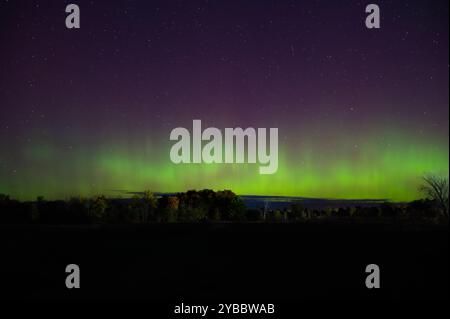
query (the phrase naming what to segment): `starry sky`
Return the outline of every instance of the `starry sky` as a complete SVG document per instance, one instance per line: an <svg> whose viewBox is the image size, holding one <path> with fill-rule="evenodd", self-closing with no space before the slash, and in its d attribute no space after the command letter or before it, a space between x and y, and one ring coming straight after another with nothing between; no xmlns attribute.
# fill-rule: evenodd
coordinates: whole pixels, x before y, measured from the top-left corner
<svg viewBox="0 0 450 319"><path fill-rule="evenodd" d="M67 198L74 195L89 196L100 193L115 197L123 191L175 192L201 188L230 189L239 194L284 195L330 198L379 198L401 201L419 198L418 187L423 173L449 174L449 90L448 1L297 1L291 0L261 1L137 1L48 1L0 0L0 192L21 199L32 199L39 195L49 198ZM260 175L256 164L195 164L175 165L170 160L170 131L176 127L192 128L192 119L201 119L203 127L277 127L279 131L279 168L275 175ZM376 2L381 8L381 30L365 28L365 5ZM65 5L75 2L81 9L81 29L65 28Z"/></svg>

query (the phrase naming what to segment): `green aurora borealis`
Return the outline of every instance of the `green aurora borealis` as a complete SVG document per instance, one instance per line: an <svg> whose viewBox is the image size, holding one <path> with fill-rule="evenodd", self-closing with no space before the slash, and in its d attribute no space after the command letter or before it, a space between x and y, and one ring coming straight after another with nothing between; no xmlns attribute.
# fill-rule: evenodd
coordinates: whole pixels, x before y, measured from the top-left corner
<svg viewBox="0 0 450 319"><path fill-rule="evenodd" d="M32 145L23 149L23 155L29 165L12 173L12 178L0 184L0 192L24 199L31 199L41 194L47 198L68 198L71 194L87 196L98 194L105 194L109 196L125 196L122 191L140 191L146 189L164 192L175 192L201 188L222 189L231 189L239 194L266 195L279 195L328 198L365 199L389 199L395 201L405 201L420 197L418 190L421 175L430 172L448 175L448 147L443 144L431 144L424 141L415 141L413 146L406 138L391 136L390 143L377 146L375 141L363 143L358 145L341 142L335 149L327 151L316 149L305 144L299 145L297 152L287 151L285 145L280 141L279 164L278 172L273 175L260 175L257 168L259 164L172 164L168 155L170 144L165 147L149 145L142 147L148 151L143 152L139 146L131 150L129 145L105 144L102 148L83 151L60 152L48 144Z"/></svg>

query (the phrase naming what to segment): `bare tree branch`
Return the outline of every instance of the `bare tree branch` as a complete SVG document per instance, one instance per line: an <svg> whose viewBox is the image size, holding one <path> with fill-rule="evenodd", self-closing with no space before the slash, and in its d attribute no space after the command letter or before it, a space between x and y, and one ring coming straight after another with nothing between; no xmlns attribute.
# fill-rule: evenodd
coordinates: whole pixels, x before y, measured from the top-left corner
<svg viewBox="0 0 450 319"><path fill-rule="evenodd" d="M424 184L420 187L420 191L427 197L432 200L436 202L442 210L446 217L448 218L449 212L449 201L448 197L449 191L449 183L447 175L444 177L432 174L428 174L422 177Z"/></svg>

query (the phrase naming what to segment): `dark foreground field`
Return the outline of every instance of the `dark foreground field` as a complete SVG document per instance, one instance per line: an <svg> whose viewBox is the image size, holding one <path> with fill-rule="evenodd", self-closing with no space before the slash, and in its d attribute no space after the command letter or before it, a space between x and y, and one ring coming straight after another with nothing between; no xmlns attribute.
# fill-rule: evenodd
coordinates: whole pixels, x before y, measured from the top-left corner
<svg viewBox="0 0 450 319"><path fill-rule="evenodd" d="M50 298L71 299L137 298L169 301L173 303L192 301L215 302L236 301L243 302L260 301L273 302L306 298L448 298L449 292L448 227L426 226L342 225L330 224L153 224L141 226L0 226L1 266L1 294L3 298ZM368 290L365 286L365 266L373 262L381 267L381 290ZM79 264L81 271L81 290L68 290L65 286L65 266L72 263Z"/></svg>

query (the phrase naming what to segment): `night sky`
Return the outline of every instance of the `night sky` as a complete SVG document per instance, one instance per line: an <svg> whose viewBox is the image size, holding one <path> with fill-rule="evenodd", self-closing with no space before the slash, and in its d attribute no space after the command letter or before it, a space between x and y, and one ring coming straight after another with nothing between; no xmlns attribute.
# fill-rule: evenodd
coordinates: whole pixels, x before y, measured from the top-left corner
<svg viewBox="0 0 450 319"><path fill-rule="evenodd" d="M172 192L203 188L230 189L239 194L284 195L336 198L380 198L398 201L419 198L418 187L423 173L449 174L449 90L448 1L212 1L42 1L0 0L0 192L21 199L32 199L39 195L49 198L67 198L74 195L119 195L121 190L136 192L148 189L159 192ZM192 130L192 119L201 119L203 127L279 127L279 168L275 175L260 175L256 164L173 164L169 158L171 129L181 126ZM375 3L381 7L381 30L365 28L365 5ZM68 3L77 3L81 10L81 30L67 29L65 8Z"/></svg>

